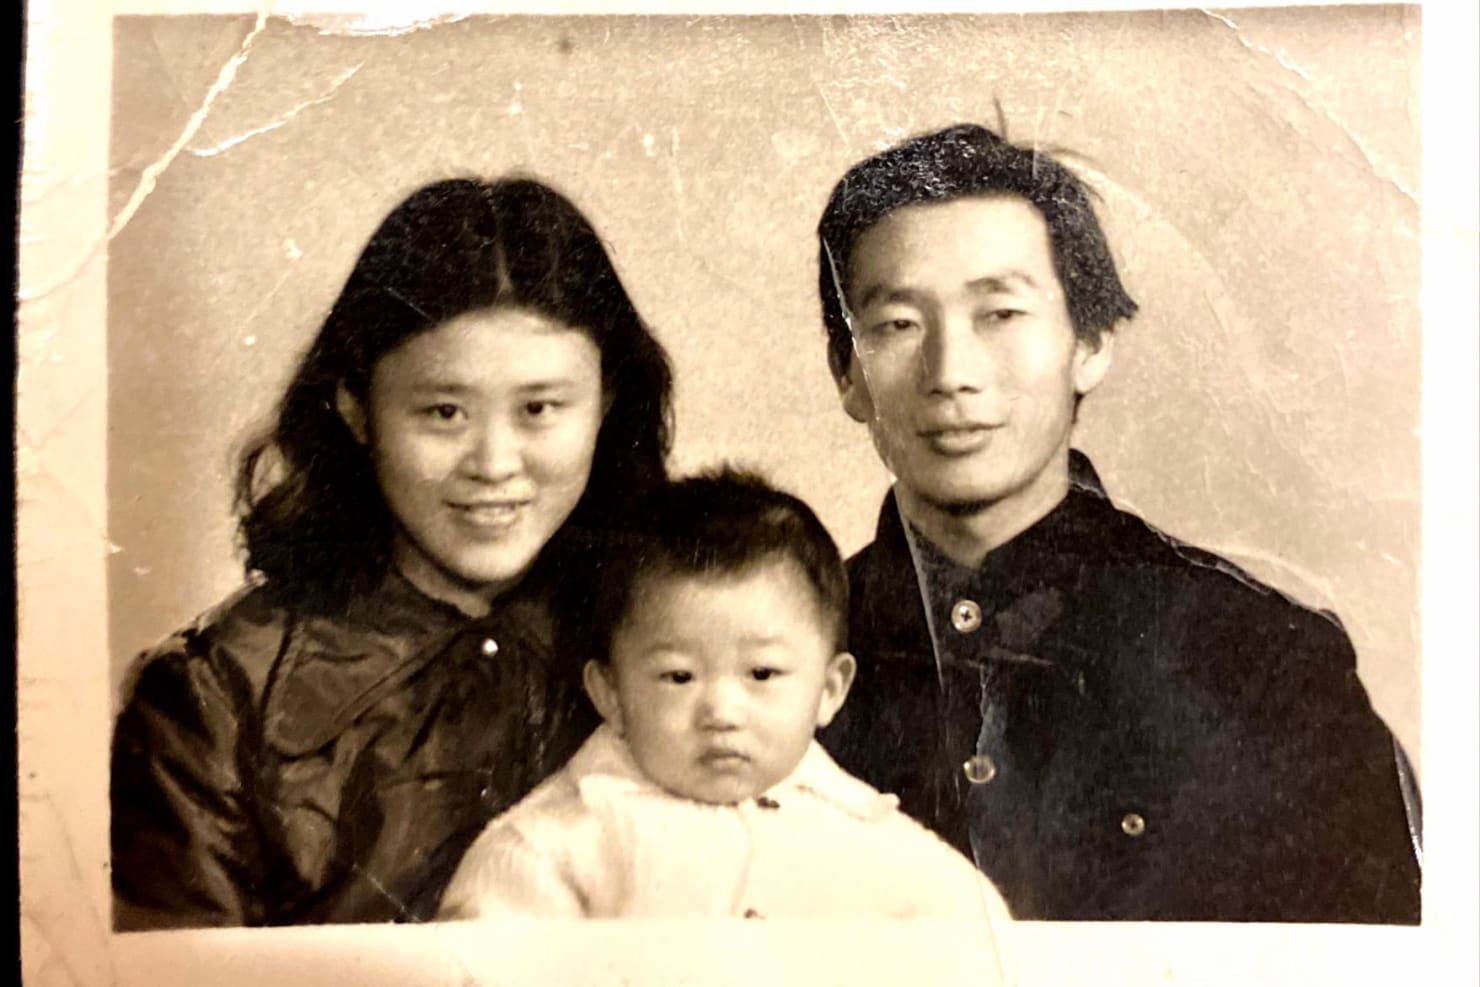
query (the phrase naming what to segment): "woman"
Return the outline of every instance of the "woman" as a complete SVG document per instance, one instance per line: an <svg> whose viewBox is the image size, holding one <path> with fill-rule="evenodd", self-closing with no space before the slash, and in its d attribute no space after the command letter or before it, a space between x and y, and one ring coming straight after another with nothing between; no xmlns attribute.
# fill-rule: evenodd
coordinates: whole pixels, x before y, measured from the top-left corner
<svg viewBox="0 0 1480 987"><path fill-rule="evenodd" d="M140 659L116 727L112 759L112 852L116 929L429 919L464 849L487 821L565 761L593 725L577 684L588 560L637 499L664 479L670 376L665 355L635 312L594 230L568 201L538 182L455 180L424 187L400 204L375 231L286 393L273 431L245 454L236 487L251 586Z"/></svg>

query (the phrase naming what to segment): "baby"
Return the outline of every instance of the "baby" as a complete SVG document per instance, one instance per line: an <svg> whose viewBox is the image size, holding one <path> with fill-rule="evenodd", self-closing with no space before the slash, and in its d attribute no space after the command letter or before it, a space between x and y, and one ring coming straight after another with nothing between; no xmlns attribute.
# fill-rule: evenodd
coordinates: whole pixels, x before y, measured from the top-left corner
<svg viewBox="0 0 1480 987"><path fill-rule="evenodd" d="M489 825L466 854L442 901L442 917L921 917L1007 919L1007 911L996 891L967 859L896 809L897 802L842 771L813 738L843 704L855 673L855 660L842 649L847 619L847 581L838 549L808 506L748 475L727 471L675 483L657 497L638 542L614 562L593 606L597 642L606 644L606 657L584 667L584 686L605 721L566 766Z"/></svg>

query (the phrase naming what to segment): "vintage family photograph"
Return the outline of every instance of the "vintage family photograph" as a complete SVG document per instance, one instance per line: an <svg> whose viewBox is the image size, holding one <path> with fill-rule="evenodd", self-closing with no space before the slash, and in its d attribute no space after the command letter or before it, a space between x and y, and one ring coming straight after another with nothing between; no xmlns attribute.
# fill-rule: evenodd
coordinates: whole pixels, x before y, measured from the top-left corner
<svg viewBox="0 0 1480 987"><path fill-rule="evenodd" d="M767 962L810 983L857 982L871 934L920 949L866 968L886 982L1063 983L1102 955L1108 982L1224 983L1198 935L1236 955L1252 935L1289 961L1241 959L1222 973L1399 970L1437 934L1423 808L1435 813L1432 684L1456 661L1425 613L1428 436L1423 121L1428 8L1369 4L1337 7L877 14L116 12L88 35L107 54L90 178L26 170L26 202L90 189L101 216L80 250L38 245L22 263L19 577L23 961L47 983L188 982L225 956L258 955L258 982L321 982L281 944L363 943L385 983L412 978L399 956L438 955L415 982L618 982L617 965L683 922L685 957L735 956L782 936ZM90 337L74 395L29 386ZM54 467L59 442L85 465ZM75 577L50 560L92 559Z"/></svg>

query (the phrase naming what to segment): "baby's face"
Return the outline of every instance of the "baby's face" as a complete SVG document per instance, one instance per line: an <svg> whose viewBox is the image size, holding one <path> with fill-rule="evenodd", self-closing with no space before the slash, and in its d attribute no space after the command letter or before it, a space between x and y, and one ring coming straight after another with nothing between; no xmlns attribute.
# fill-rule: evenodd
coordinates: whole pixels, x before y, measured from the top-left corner
<svg viewBox="0 0 1480 987"><path fill-rule="evenodd" d="M610 666L593 665L586 676L592 696L604 716L624 736L636 762L649 778L674 794L709 803L733 803L759 795L789 775L802 758L817 728L829 722L845 697L855 666L849 654L835 654L812 588L797 565L789 560L765 561L738 574L707 577L666 574L639 581L626 617L612 639Z"/></svg>

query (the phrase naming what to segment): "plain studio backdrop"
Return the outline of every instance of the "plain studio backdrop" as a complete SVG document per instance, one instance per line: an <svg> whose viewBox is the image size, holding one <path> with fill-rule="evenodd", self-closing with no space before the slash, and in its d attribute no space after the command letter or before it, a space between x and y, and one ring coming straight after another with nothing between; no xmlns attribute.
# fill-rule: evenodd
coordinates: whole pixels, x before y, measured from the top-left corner
<svg viewBox="0 0 1480 987"><path fill-rule="evenodd" d="M527 173L567 192L605 238L631 296L669 352L676 372L677 472L729 461L756 467L812 504L849 554L868 542L888 479L863 429L843 415L827 370L816 290L816 221L832 185L852 163L908 135L967 120L1064 152L1101 196L1100 213L1139 316L1121 329L1109 381L1083 404L1075 443L1092 456L1115 500L1172 534L1222 553L1300 601L1337 612L1352 635L1372 700L1411 753L1418 755L1419 372L1418 13L1409 7L1074 15L894 17L476 17L385 36L349 20L311 22L210 16L121 18L115 24L110 216L127 218L108 256L108 569L114 693L132 657L233 590L243 579L230 500L236 453L271 410L368 236L388 210L420 184L449 176ZM249 40L230 85L210 97L223 66Z"/></svg>

